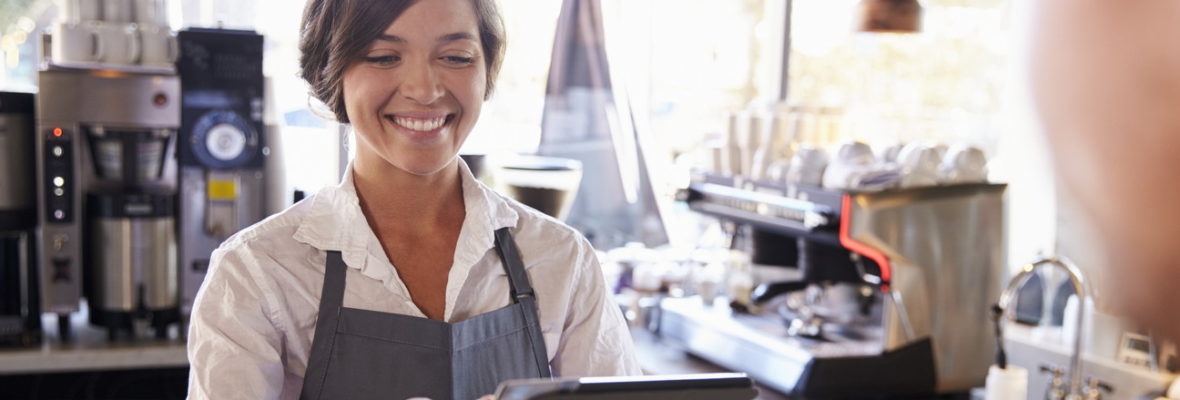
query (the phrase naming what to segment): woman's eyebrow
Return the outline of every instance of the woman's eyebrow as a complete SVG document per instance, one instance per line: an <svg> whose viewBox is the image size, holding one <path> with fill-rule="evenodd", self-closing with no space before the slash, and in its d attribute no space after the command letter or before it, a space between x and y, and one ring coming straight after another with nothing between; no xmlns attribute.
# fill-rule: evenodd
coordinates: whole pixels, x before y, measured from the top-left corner
<svg viewBox="0 0 1180 400"><path fill-rule="evenodd" d="M475 35L467 32L457 32L440 36L436 41L440 43L464 40L477 41ZM377 40L387 41L397 43L407 43L406 40L398 36L386 34L383 34L377 37Z"/></svg>
<svg viewBox="0 0 1180 400"><path fill-rule="evenodd" d="M397 43L406 43L406 40L400 37L392 35L384 34L378 36L376 40L380 40L392 42Z"/></svg>
<svg viewBox="0 0 1180 400"><path fill-rule="evenodd" d="M452 33L441 36L438 38L437 42L441 43L446 42L451 42L455 41L464 40L477 41L475 36L473 34L466 32L455 32L457 33Z"/></svg>

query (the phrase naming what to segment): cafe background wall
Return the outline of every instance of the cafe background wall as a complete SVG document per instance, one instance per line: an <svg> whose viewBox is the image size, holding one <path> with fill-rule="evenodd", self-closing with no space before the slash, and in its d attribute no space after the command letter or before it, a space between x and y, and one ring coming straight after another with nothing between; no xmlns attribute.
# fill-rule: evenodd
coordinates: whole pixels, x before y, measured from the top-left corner
<svg viewBox="0 0 1180 400"><path fill-rule="evenodd" d="M993 179L1010 183L1010 265L1014 265L1042 251L1056 249L1057 209L1046 149L1028 99L1024 60L1029 2L1009 0L927 0L924 32L913 36L851 33L854 0L794 0L789 103L840 110L844 120L837 139L861 139L874 143L921 139L973 144L982 147L992 159ZM668 200L687 164L676 162L725 130L725 112L777 102L780 84L785 0L605 0L604 9L610 60L624 70L639 133L649 139L657 194ZM303 9L288 0L171 0L168 8L174 30L190 26L256 29L267 36L265 72L272 77L276 113L283 126L289 186L312 191L338 180L339 127L315 115L304 83L297 76L298 23ZM510 42L498 88L464 151L477 152L531 152L537 147L552 38L560 0L501 0ZM0 86L10 90L32 90L35 68L33 38L56 18L57 8L53 0L11 0L0 3Z"/></svg>

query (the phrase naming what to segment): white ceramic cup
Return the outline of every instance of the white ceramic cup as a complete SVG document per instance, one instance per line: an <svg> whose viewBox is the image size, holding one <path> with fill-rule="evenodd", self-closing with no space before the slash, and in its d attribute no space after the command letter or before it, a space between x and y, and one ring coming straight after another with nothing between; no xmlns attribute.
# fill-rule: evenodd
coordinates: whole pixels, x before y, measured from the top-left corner
<svg viewBox="0 0 1180 400"><path fill-rule="evenodd" d="M939 168L942 160L937 148L920 142L913 142L908 144L899 152L897 162L901 168L901 175L900 186L905 187L934 186L938 184L940 176Z"/></svg>
<svg viewBox="0 0 1180 400"><path fill-rule="evenodd" d="M783 160L778 160L770 164L767 168L766 175L766 179L775 182L785 182L787 177L789 176L790 166L789 161Z"/></svg>
<svg viewBox="0 0 1180 400"><path fill-rule="evenodd" d="M105 43L102 39L98 24L93 22L76 24L72 23L58 23L54 25L51 49L51 56L54 61L59 63L80 62L96 62L101 60L105 54Z"/></svg>
<svg viewBox="0 0 1180 400"><path fill-rule="evenodd" d="M862 142L856 141L848 141L841 144L838 149L836 158L832 162L844 165L869 166L876 162L876 158L870 146Z"/></svg>
<svg viewBox="0 0 1180 400"><path fill-rule="evenodd" d="M840 144L832 161L823 174L822 181L822 187L837 189L850 189L857 188L859 180L863 172L868 172L877 160L871 148L866 143L855 141L847 141Z"/></svg>
<svg viewBox="0 0 1180 400"><path fill-rule="evenodd" d="M824 150L805 146L799 149L791 159L790 166L786 178L787 184L797 184L813 186L820 186L822 182L825 170L828 166L829 160L827 154Z"/></svg>
<svg viewBox="0 0 1180 400"><path fill-rule="evenodd" d="M985 400L1026 400L1028 395L1028 373L1026 369L1012 365L1008 365L1007 368L1001 369L996 365L992 365L986 378L985 385Z"/></svg>
<svg viewBox="0 0 1180 400"><path fill-rule="evenodd" d="M135 22L141 27L166 27L166 12L163 0L134 0L134 6Z"/></svg>
<svg viewBox="0 0 1180 400"><path fill-rule="evenodd" d="M730 113L728 117L728 129L726 133L726 142L727 150L724 154L726 157L725 163L727 168L724 172L736 175L746 175L749 173L752 150L747 147L747 141L751 127L751 118L749 112L738 112Z"/></svg>
<svg viewBox="0 0 1180 400"><path fill-rule="evenodd" d="M941 167L942 181L946 183L975 183L986 182L988 173L986 156L980 149L969 146L956 146L949 149Z"/></svg>
<svg viewBox="0 0 1180 400"><path fill-rule="evenodd" d="M139 26L138 31L142 53L140 59L140 64L158 67L167 67L172 66L179 54L179 49L176 36L172 34L170 30L163 28L147 26Z"/></svg>
<svg viewBox="0 0 1180 400"><path fill-rule="evenodd" d="M105 63L116 64L136 64L141 56L141 47L140 36L133 25L118 23L100 23L98 29L99 35L102 41L103 55L100 60Z"/></svg>
<svg viewBox="0 0 1180 400"><path fill-rule="evenodd" d="M102 0L60 0L62 12L62 21L70 23L79 23L89 21L97 21L102 19Z"/></svg>
<svg viewBox="0 0 1180 400"><path fill-rule="evenodd" d="M879 147L877 153L877 157L881 162L890 163L897 163L900 151L904 148L904 144L900 143L893 143L882 147Z"/></svg>
<svg viewBox="0 0 1180 400"><path fill-rule="evenodd" d="M103 20L107 22L116 23L128 23L135 22L134 13L135 7L134 0L102 0ZM86 0L81 0L85 2Z"/></svg>

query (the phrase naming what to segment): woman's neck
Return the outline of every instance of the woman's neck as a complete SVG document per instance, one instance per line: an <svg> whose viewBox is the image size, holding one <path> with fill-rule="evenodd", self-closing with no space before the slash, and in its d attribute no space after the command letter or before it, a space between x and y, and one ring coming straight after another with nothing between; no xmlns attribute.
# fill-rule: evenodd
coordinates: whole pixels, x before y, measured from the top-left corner
<svg viewBox="0 0 1180 400"><path fill-rule="evenodd" d="M353 178L362 210L372 223L379 225L394 222L412 231L453 224L456 220L461 222L465 213L459 168L453 161L435 173L427 175L412 174L394 166L379 157L362 157L359 153L353 164Z"/></svg>

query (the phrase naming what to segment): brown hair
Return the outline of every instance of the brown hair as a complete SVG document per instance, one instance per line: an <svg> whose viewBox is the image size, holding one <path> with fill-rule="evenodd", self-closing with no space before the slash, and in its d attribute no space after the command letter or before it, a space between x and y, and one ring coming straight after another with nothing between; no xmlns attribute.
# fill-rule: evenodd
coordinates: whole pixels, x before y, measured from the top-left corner
<svg viewBox="0 0 1180 400"><path fill-rule="evenodd" d="M345 70L361 57L370 44L379 37L390 24L417 0L310 0L304 10L300 41L300 76L309 83L313 96L328 106L340 123L349 123L345 108L342 81ZM490 98L503 58L505 35L502 18L493 0L471 0L476 14L480 40L487 72L487 82L485 99Z"/></svg>

